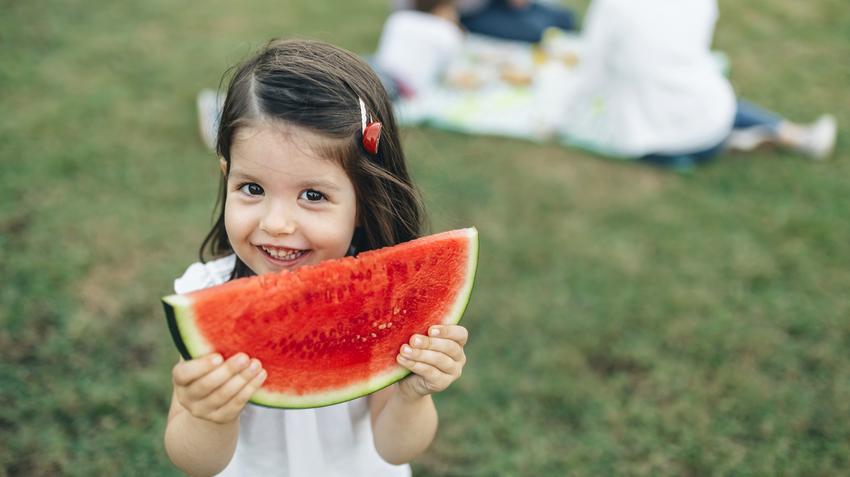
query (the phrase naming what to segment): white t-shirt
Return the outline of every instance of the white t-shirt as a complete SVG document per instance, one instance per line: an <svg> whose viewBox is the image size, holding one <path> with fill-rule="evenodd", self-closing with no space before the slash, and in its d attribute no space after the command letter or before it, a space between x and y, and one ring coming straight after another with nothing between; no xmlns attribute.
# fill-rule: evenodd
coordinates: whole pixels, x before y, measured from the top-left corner
<svg viewBox="0 0 850 477"><path fill-rule="evenodd" d="M573 91L562 123L562 133L571 140L610 154L635 157L653 153L675 154L702 150L721 143L731 131L735 112L735 97L731 86L718 67L710 51L718 10L715 0L594 0L585 19L582 35L582 54Z"/></svg>
<svg viewBox="0 0 850 477"><path fill-rule="evenodd" d="M375 57L375 61L380 68L412 90L414 94L420 94L435 86L439 81L444 69L455 55L461 51L463 35L459 27L450 21L435 15L409 10L403 10L392 13L385 22Z"/></svg>
<svg viewBox="0 0 850 477"><path fill-rule="evenodd" d="M412 474L409 465L390 465L380 457L374 447L368 398L364 397L336 405L312 409L286 410L267 408L248 403L240 417L240 429L236 450L228 466L218 475L228 477L286 476L323 477L364 476L373 477L408 477ZM174 283L175 293L185 293L224 283L230 278L235 262L235 255L205 263L194 263Z"/></svg>

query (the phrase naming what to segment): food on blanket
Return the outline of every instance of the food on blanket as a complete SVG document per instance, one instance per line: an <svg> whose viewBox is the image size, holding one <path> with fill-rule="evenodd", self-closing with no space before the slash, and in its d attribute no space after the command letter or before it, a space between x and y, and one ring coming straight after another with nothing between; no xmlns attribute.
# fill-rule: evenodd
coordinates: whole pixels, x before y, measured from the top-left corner
<svg viewBox="0 0 850 477"><path fill-rule="evenodd" d="M564 64L569 67L573 67L577 65L579 61L579 57L576 53L571 51L566 51L568 52L563 52L556 58Z"/></svg>
<svg viewBox="0 0 850 477"><path fill-rule="evenodd" d="M463 90L474 90L480 88L485 83L481 75L471 70L463 70L457 69L449 71L446 75L445 80L446 85L452 88Z"/></svg>
<svg viewBox="0 0 850 477"><path fill-rule="evenodd" d="M534 65L541 65L550 59L549 58L547 52L542 48L538 45L534 45L531 50L531 55L532 61Z"/></svg>
<svg viewBox="0 0 850 477"><path fill-rule="evenodd" d="M548 58L561 63L571 68L577 65L579 60L578 53L580 50L580 40L578 36L568 33L556 28L549 28L544 32L540 47Z"/></svg>
<svg viewBox="0 0 850 477"><path fill-rule="evenodd" d="M168 324L177 348L186 359L217 351L226 358L241 351L260 360L268 376L263 386L252 398L253 403L273 407L298 408L328 405L356 398L387 386L410 373L395 362L401 346L415 333L426 333L431 325L458 323L465 309L471 292L477 264L478 234L474 227L432 235L394 246L284 272L234 280L225 284L183 295L173 295L163 298Z"/></svg>
<svg viewBox="0 0 850 477"><path fill-rule="evenodd" d="M510 66L506 66L501 69L500 78L507 83L514 86L527 86L531 84L533 80L533 73L527 70Z"/></svg>

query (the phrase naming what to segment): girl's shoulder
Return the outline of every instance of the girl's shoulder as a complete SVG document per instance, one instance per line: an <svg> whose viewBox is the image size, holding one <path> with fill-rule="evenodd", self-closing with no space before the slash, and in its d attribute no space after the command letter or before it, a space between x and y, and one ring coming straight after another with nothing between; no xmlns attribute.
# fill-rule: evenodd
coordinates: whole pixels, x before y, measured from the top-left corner
<svg viewBox="0 0 850 477"><path fill-rule="evenodd" d="M235 255L232 254L221 258L204 263L200 262L193 263L188 267L182 276L174 280L174 289L176 293L182 294L225 283L230 277L233 271L235 264Z"/></svg>

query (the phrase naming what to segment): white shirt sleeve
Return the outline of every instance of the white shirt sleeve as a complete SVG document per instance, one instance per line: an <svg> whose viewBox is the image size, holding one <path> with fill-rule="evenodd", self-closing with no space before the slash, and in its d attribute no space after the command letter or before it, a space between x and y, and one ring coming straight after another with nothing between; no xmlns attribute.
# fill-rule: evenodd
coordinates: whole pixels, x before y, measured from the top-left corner
<svg viewBox="0 0 850 477"><path fill-rule="evenodd" d="M182 276L174 280L174 291L179 294L183 294L225 283L229 279L235 265L235 255L231 255L205 263L198 262L194 263L188 267Z"/></svg>

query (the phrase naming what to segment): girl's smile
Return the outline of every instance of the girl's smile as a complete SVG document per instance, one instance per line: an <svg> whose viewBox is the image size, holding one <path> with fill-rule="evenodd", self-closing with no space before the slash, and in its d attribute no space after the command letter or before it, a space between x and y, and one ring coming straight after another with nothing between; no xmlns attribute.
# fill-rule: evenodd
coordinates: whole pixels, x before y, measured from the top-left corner
<svg viewBox="0 0 850 477"><path fill-rule="evenodd" d="M311 250L302 250L283 247L278 247L267 245L261 245L257 247L262 250L266 257L273 266L278 266L282 267L295 268L297 262L302 259L306 260Z"/></svg>
<svg viewBox="0 0 850 477"><path fill-rule="evenodd" d="M231 150L230 169L227 178L227 193L225 207L225 228L233 251L257 275L298 267L344 256L350 246L356 222L356 197L353 184L339 164L317 154L311 146L326 140L306 130L278 122L260 121L237 130Z"/></svg>
<svg viewBox="0 0 850 477"><path fill-rule="evenodd" d="M305 255L310 250L301 250L282 247L278 247L266 245L261 245L260 248L274 259L286 261L292 261Z"/></svg>

